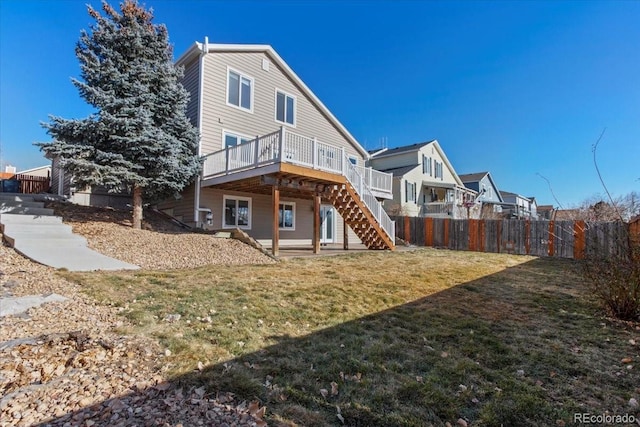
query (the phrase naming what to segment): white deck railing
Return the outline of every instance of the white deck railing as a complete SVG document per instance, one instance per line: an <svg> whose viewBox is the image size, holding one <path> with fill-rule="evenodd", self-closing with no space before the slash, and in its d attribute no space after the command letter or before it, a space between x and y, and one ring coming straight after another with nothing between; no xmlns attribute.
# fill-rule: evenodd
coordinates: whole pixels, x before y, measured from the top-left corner
<svg viewBox="0 0 640 427"><path fill-rule="evenodd" d="M431 202L420 205L420 216L439 215L453 215L454 203L452 202Z"/></svg>
<svg viewBox="0 0 640 427"><path fill-rule="evenodd" d="M315 138L311 138L288 131L283 127L278 131L258 137L250 141L209 154L204 157L203 172L203 179L227 175L269 164L284 162L326 171L345 176L360 196L382 228L389 236L395 243L395 225L384 210L381 203L377 201L371 190L392 193L392 175L368 168L353 165L345 152L344 148L331 145L319 141Z"/></svg>

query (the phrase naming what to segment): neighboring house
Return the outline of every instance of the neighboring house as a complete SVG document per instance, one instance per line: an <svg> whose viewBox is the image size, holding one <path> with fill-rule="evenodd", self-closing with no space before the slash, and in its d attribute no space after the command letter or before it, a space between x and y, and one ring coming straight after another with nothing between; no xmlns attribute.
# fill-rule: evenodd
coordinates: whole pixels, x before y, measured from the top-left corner
<svg viewBox="0 0 640 427"><path fill-rule="evenodd" d="M468 174L463 174L459 175L460 179L466 187L476 192L477 194L475 201L481 204L481 217L486 218L490 218L501 214L504 201L497 186L489 172L480 172Z"/></svg>
<svg viewBox="0 0 640 427"><path fill-rule="evenodd" d="M421 143L389 149L385 149L372 153L369 163L373 168L393 175L393 200L384 200L384 207L390 214L398 215L451 218L455 219L479 216L479 204L474 203L477 193L465 187L452 166L437 140L433 140Z"/></svg>
<svg viewBox="0 0 640 427"><path fill-rule="evenodd" d="M364 167L369 154L275 51L269 45L244 45L210 44L206 41L194 44L177 60L177 64L184 67L183 85L191 94L187 114L200 133L199 155L204 156L203 172L196 182L184 191L180 199L163 202L159 208L189 225L212 229L241 229L276 253L280 245L312 245L317 252L321 244L359 242L376 249L395 248L395 227L377 199L391 198L391 175Z"/></svg>
<svg viewBox="0 0 640 427"><path fill-rule="evenodd" d="M131 202L131 194L124 190L117 192L109 192L105 187L79 188L74 185L73 176L60 167L60 159L56 157L52 159L51 168L51 183L50 192L65 197L70 201L77 204L87 206L108 206L118 208L126 208Z"/></svg>
<svg viewBox="0 0 640 427"><path fill-rule="evenodd" d="M24 170L16 172L16 174L21 175L26 175L40 177L50 177L51 175L51 165L49 164L50 165L46 165L26 170Z"/></svg>
<svg viewBox="0 0 640 427"><path fill-rule="evenodd" d="M0 192L15 192L32 194L46 192L50 191L50 184L51 166L47 165L26 170L17 171L16 167L9 165L5 167L5 172L0 174Z"/></svg>
<svg viewBox="0 0 640 427"><path fill-rule="evenodd" d="M538 207L536 199L533 196L528 198L530 202L529 206L530 216L531 220L536 220L539 218L538 211Z"/></svg>
<svg viewBox="0 0 640 427"><path fill-rule="evenodd" d="M553 205L540 205L537 207L538 219L545 220L550 220L554 219L554 214L556 210L555 210Z"/></svg>
<svg viewBox="0 0 640 427"><path fill-rule="evenodd" d="M530 198L514 193L505 191L499 191L504 201L503 205L503 213L507 218L528 219L537 219L537 216L535 204Z"/></svg>

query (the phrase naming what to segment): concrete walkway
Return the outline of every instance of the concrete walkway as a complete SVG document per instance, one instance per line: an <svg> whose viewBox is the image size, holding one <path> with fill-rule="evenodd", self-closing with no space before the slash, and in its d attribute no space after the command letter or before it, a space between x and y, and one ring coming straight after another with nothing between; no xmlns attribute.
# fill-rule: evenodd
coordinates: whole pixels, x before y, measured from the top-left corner
<svg viewBox="0 0 640 427"><path fill-rule="evenodd" d="M71 271L117 270L138 269L139 267L101 254L87 247L87 242L84 237L73 234L71 226L62 223L62 218L53 215L53 210L44 208L44 202L34 200L43 198L39 195L32 195L0 193L0 225L5 241L17 251L33 261L56 268L64 268Z"/></svg>

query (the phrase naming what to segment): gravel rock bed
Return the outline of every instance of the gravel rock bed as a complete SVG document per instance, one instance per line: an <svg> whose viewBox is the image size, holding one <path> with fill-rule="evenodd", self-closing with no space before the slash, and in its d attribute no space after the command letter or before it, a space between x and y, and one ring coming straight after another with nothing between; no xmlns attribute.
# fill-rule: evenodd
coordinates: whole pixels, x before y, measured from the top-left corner
<svg viewBox="0 0 640 427"><path fill-rule="evenodd" d="M75 233L86 237L91 248L105 255L130 263L137 265L144 269L170 269L193 268L209 265L224 264L258 264L273 263L274 260L255 249L237 240L232 239L218 238L208 234L192 233L178 233L158 232L147 230L136 230L112 223L76 223L70 222Z"/></svg>
<svg viewBox="0 0 640 427"><path fill-rule="evenodd" d="M31 262L4 245L0 245L0 297L57 294L67 297L67 301L43 304L19 315L0 317L0 426L192 426L205 425L228 426L264 426L264 409L256 403L239 402L229 393L210 395L202 388L185 388L167 376L172 362L157 342L146 337L125 335L121 332L129 325L118 314L118 308L99 305L80 292L79 287L57 275L54 269ZM203 234L181 232L161 222L155 225L160 231L143 230L135 231L126 227L115 215L108 219L70 221L76 233L85 235L93 248L107 255L151 269L189 268L210 264L236 264L275 262L250 246L229 239L219 239Z"/></svg>

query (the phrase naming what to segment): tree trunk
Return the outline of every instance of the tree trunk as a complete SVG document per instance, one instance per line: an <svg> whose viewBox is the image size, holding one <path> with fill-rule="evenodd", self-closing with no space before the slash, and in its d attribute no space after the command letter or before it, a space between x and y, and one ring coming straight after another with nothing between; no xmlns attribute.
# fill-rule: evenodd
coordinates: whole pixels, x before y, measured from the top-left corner
<svg viewBox="0 0 640 427"><path fill-rule="evenodd" d="M143 214L142 199L142 188L135 184L133 186L133 229L141 229L142 218Z"/></svg>

